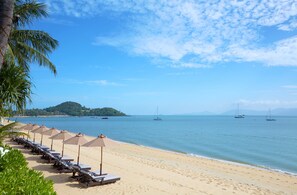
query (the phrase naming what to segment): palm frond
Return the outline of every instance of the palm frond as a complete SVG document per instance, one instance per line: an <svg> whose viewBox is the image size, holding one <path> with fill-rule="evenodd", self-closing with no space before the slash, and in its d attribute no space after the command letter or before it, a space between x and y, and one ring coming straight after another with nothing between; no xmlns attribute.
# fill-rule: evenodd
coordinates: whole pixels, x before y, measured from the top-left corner
<svg viewBox="0 0 297 195"><path fill-rule="evenodd" d="M29 72L29 63L35 62L42 66L48 67L56 75L56 68L54 64L46 56L53 51L58 45L58 41L54 39L47 33L42 31L34 30L13 30L10 37L9 42L12 51L14 56L15 56L15 60L19 65L24 67ZM30 47L30 51L26 50Z"/></svg>
<svg viewBox="0 0 297 195"><path fill-rule="evenodd" d="M31 86L32 86L28 72L24 71L24 68L19 66L15 66L14 64L5 64L1 70L0 73L0 102L2 102L0 106L2 110L5 106L8 110L12 110L12 108L16 108L18 111L22 111L25 109L27 101L31 102Z"/></svg>
<svg viewBox="0 0 297 195"><path fill-rule="evenodd" d="M14 123L11 123L7 125L0 127L0 132L1 132L5 131L10 130L16 126L20 124L16 122L12 122Z"/></svg>
<svg viewBox="0 0 297 195"><path fill-rule="evenodd" d="M20 42L25 43L31 47L32 47L41 52L47 54L47 53L51 53L54 49L56 49L58 45L58 41L54 39L47 33L43 31L37 30L13 30L11 33L10 39L16 42Z"/></svg>
<svg viewBox="0 0 297 195"><path fill-rule="evenodd" d="M16 58L14 54L12 49L8 43L7 48L4 58L4 62L3 65L10 64L14 63L16 59Z"/></svg>
<svg viewBox="0 0 297 195"><path fill-rule="evenodd" d="M41 66L47 67L56 75L57 72L56 69L55 65L41 52L23 43L18 43L18 45L22 47L26 52L31 63L36 63L40 65Z"/></svg>
<svg viewBox="0 0 297 195"><path fill-rule="evenodd" d="M33 19L36 19L48 16L48 14L46 6L44 3L38 3L34 0L25 0L27 1L21 0L16 0L14 12L14 18L18 18L18 19L14 21L16 22L15 26L19 27L20 26L24 26L28 25L32 23Z"/></svg>
<svg viewBox="0 0 297 195"><path fill-rule="evenodd" d="M12 136L23 136L30 137L27 133L21 132L11 131L7 131L5 132L1 132L0 135L0 140L4 140L2 139Z"/></svg>

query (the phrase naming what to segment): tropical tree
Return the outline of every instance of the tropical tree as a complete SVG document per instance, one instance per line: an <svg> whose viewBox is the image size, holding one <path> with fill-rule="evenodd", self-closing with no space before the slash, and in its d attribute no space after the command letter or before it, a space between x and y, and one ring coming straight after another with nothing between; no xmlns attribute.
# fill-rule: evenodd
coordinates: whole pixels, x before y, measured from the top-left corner
<svg viewBox="0 0 297 195"><path fill-rule="evenodd" d="M48 15L45 4L36 2L35 0L14 0L14 10L12 18L11 32L8 39L7 48L1 51L4 55L4 62L2 68L0 71L0 117L10 113L12 109L15 109L22 112L25 108L28 100L30 101L31 88L32 86L29 75L30 67L32 63L48 67L56 75L56 66L48 59L48 55L58 46L58 42L47 33L39 30L26 30L25 27L33 22L34 19L39 19ZM2 11L5 0L0 0L1 4L0 11ZM0 21L4 19L1 16L2 12L0 13Z"/></svg>
<svg viewBox="0 0 297 195"><path fill-rule="evenodd" d="M1 70L0 73L0 116L7 116L13 111L11 110L16 110L19 112L23 112L26 106L26 103L31 101L30 94L31 96L31 87L32 85L28 72L24 70L25 69L21 66L16 66L16 65L12 63L13 64L5 64Z"/></svg>
<svg viewBox="0 0 297 195"><path fill-rule="evenodd" d="M20 125L16 122L12 123L11 123L7 125L0 127L0 145L2 145L4 139L12 136L28 136L28 134L20 131L14 131L12 130L16 127L14 126Z"/></svg>
<svg viewBox="0 0 297 195"><path fill-rule="evenodd" d="M12 26L13 15L14 5L14 0L0 0L0 70L1 70L7 46L8 40Z"/></svg>
<svg viewBox="0 0 297 195"><path fill-rule="evenodd" d="M13 26L8 40L8 44L6 52L7 58L10 62L13 62L17 65L24 67L25 70L29 71L29 65L33 63L48 67L56 75L56 68L54 64L49 60L48 55L54 51L58 45L58 41L53 38L47 33L43 31L37 30L28 30L24 29L27 25L32 24L33 20L48 16L48 13L45 4L36 2L35 0L16 0L15 5L13 16Z"/></svg>

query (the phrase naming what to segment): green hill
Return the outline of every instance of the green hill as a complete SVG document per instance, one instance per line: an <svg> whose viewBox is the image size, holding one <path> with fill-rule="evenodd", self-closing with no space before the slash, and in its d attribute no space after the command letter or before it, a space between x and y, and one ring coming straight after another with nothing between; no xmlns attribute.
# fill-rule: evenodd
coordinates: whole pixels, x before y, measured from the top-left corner
<svg viewBox="0 0 297 195"><path fill-rule="evenodd" d="M78 103L69 101L67 101L56 106L50 107L43 109L29 109L25 111L24 115L27 116L57 115L61 115L80 116L124 116L127 115L113 108L107 108L109 107L101 108L94 108L96 109L87 108Z"/></svg>

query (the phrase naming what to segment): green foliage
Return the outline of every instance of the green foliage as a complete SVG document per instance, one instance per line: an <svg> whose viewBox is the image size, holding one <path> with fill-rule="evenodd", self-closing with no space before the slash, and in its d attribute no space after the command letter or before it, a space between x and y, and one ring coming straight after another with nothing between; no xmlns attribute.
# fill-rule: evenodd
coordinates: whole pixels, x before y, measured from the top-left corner
<svg viewBox="0 0 297 195"><path fill-rule="evenodd" d="M106 107L104 108L100 108L102 109L98 108L94 109L91 110L89 115L92 116L125 116L125 114L113 108L110 108Z"/></svg>
<svg viewBox="0 0 297 195"><path fill-rule="evenodd" d="M4 139L8 137L15 136L28 136L28 134L22 132L16 131L12 131L14 127L18 125L18 123L16 122L12 123L11 123L7 125L3 126L0 127L0 145L1 145Z"/></svg>
<svg viewBox="0 0 297 195"><path fill-rule="evenodd" d="M15 0L12 29L9 35L7 49L5 52L3 66L0 71L0 116L9 116L13 109L18 111L20 113L25 109L27 102L30 102L31 89L32 85L29 75L30 67L32 63L47 67L55 74L57 72L54 64L48 59L48 55L52 53L58 46L58 41L54 39L46 32L38 30L30 30L24 29L27 25L32 24L33 20L48 16L46 5L43 3L39 3L34 0Z"/></svg>
<svg viewBox="0 0 297 195"><path fill-rule="evenodd" d="M0 116L7 116L11 113L13 108L17 110L18 112L22 112L24 110L26 106L26 102L32 100L30 99L31 91L31 86L32 86L30 78L28 72L24 71L24 67L17 66L14 64L6 64L9 62L6 62L0 72Z"/></svg>
<svg viewBox="0 0 297 195"><path fill-rule="evenodd" d="M7 194L11 195L18 194L56 194L53 188L53 183L51 180L47 180L43 177L42 173L28 168L27 163L20 151L16 150L11 150L6 154L2 157L0 157L0 194Z"/></svg>
<svg viewBox="0 0 297 195"><path fill-rule="evenodd" d="M67 101L69 102L65 102L53 107L46 108L45 110L48 112L57 112L64 113L68 115L75 116L82 116L84 111L88 109L84 107L79 104L80 103L73 102Z"/></svg>
<svg viewBox="0 0 297 195"><path fill-rule="evenodd" d="M41 116L50 115L46 110L42 109L29 109L25 111L25 115L30 116Z"/></svg>
<svg viewBox="0 0 297 195"><path fill-rule="evenodd" d="M15 3L14 14L13 27L9 37L8 44L8 48L6 52L6 61L8 61L22 67L27 71L29 71L29 65L33 63L37 63L41 66L46 66L56 75L56 68L54 64L46 57L56 49L58 45L58 41L54 39L47 33L43 31L37 30L31 30L21 29L32 23L34 19L39 19L48 15L46 5L43 3L39 3L34 0L16 0Z"/></svg>
<svg viewBox="0 0 297 195"><path fill-rule="evenodd" d="M79 104L79 103L69 101L60 104L56 106L43 109L34 109L26 110L25 115L28 116L52 115L61 115L80 116L125 116L125 114L115 109L111 108L97 108L93 109L87 108Z"/></svg>

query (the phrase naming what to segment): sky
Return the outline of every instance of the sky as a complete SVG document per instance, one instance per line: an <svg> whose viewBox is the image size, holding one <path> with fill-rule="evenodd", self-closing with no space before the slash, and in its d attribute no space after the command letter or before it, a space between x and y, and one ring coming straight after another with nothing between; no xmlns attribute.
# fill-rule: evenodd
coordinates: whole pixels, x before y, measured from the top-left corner
<svg viewBox="0 0 297 195"><path fill-rule="evenodd" d="M158 106L160 114L192 114L204 112L220 113L232 109L236 109L239 103L241 109L264 110L279 108L297 108L297 0L291 0L204 0L197 1L191 0L42 0L47 4L50 16L35 22L28 28L43 30L59 41L59 47L49 57L56 66L58 74L54 76L47 68L31 65L31 77L34 85L31 108L44 108L56 105L65 101L74 101L91 108L112 107L128 114L143 114L154 115Z"/></svg>

